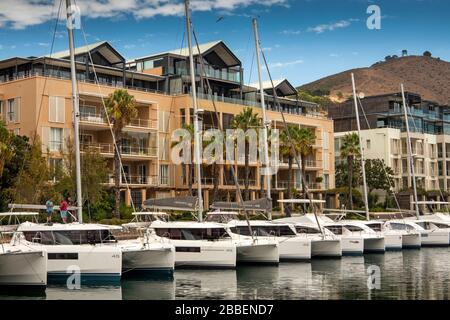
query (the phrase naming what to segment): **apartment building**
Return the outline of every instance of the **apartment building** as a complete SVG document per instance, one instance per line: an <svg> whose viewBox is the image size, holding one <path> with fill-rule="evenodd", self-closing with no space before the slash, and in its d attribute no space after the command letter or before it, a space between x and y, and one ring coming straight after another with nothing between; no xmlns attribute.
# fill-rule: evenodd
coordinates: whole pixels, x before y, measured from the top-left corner
<svg viewBox="0 0 450 320"><path fill-rule="evenodd" d="M423 100L420 95L406 92L406 97L408 109L410 133L414 158L414 170L418 187L430 191L435 190L448 191L450 187L450 131L450 107ZM410 161L407 150L407 138L401 92L387 95L368 97L361 100L364 111L360 116L362 130L361 135L364 152L367 159L383 159L394 172L395 187L396 191L412 187L412 182L409 169ZM342 140L346 134L357 131L353 102L349 101L340 105L329 108L329 115L334 120L335 130L334 138L336 162L343 161L340 155Z"/></svg>
<svg viewBox="0 0 450 320"><path fill-rule="evenodd" d="M192 120L192 98L190 94L190 80L186 71L187 49L171 51L126 62L123 56L106 41L78 48L75 53L80 100L80 136L82 153L89 149L96 149L106 158L111 173L104 185L114 187L113 164L114 151L112 135L105 115L103 100L117 88L125 88L136 98L138 115L126 128L121 147L124 170L121 180L123 198L128 205L132 201L139 206L146 198L171 196L186 194L189 187L184 166L174 166L170 160L171 132ZM50 56L21 58L17 57L0 61L0 115L10 130L17 134L30 136L37 133L42 141L42 149L52 166L60 165L63 153L67 150L67 141L73 137L73 116L71 96L69 53L65 51ZM243 85L243 72L242 63L222 41L201 45L195 55L197 80L199 91L199 108L203 110L202 129L218 128L212 100L214 101L224 129L230 128L232 118L247 106L251 106L262 117L257 87ZM264 84L268 108L268 116L273 128L282 126L281 108L286 114L286 122L314 130L317 139L312 153L307 161L306 179L314 192L320 196L324 190L334 187L334 149L329 145L333 138L333 123L325 114L318 112L318 106L298 99L295 88L285 78L274 83L280 103L276 105L271 84ZM222 198L233 200L236 196L230 166L234 165L243 189L244 170L242 165L235 163L220 165L219 188ZM272 195L274 199L283 198L287 183L287 167L285 159L280 159L282 163L279 173L272 177ZM260 190L265 188L260 178L261 163L251 163L251 198L256 198ZM203 164L202 171L205 203L209 202L209 194L214 184L210 166ZM207 82L199 68L207 67L207 74L212 90L207 90ZM295 170L295 187L301 187L301 173ZM199 64L201 54L205 65ZM99 80L96 84L94 70ZM89 63L92 56L93 65Z"/></svg>

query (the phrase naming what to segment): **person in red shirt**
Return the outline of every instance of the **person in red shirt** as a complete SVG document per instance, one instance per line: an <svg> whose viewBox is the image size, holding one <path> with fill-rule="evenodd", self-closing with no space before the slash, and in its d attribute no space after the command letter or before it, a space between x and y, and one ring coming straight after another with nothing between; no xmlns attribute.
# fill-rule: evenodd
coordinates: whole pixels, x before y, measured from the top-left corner
<svg viewBox="0 0 450 320"><path fill-rule="evenodd" d="M63 223L67 223L68 205L68 203L66 199L63 199L60 204L60 212L61 218L63 222Z"/></svg>

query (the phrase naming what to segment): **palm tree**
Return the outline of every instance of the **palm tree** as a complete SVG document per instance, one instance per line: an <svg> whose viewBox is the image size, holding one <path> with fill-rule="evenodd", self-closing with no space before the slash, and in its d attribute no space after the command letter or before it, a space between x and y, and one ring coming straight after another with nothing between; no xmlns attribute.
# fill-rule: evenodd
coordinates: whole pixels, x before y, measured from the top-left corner
<svg viewBox="0 0 450 320"><path fill-rule="evenodd" d="M295 159L300 152L297 138L299 130L299 127L294 125L288 125L286 129L281 132L280 137L280 155L288 157L288 179L287 196L290 200L292 196L293 169L293 159Z"/></svg>
<svg viewBox="0 0 450 320"><path fill-rule="evenodd" d="M193 151L194 149L194 125L192 124L188 124L184 123L182 126L183 129L187 130L190 136L191 159L190 163L186 163L186 170L187 182L189 190L189 194L192 196L193 195L193 191L192 187L193 183L193 177L194 175L193 170L194 166L192 165L192 161L194 153ZM175 141L171 144L171 148L173 148L179 144L180 143Z"/></svg>
<svg viewBox="0 0 450 320"><path fill-rule="evenodd" d="M306 177L306 158L312 153L316 138L313 130L308 128L299 128L294 138L294 145L300 156L301 164L301 173L303 178ZM302 183L303 194L306 194L306 187L305 183Z"/></svg>
<svg viewBox="0 0 450 320"><path fill-rule="evenodd" d="M360 143L358 134L354 133L348 134L343 138L341 149L340 148L341 153L341 157L346 158L348 165L348 177L349 197L348 202L349 200L349 206L350 210L353 210L353 180L354 162L355 158L360 157L360 152L359 143Z"/></svg>
<svg viewBox="0 0 450 320"><path fill-rule="evenodd" d="M260 118L259 118L257 113L253 113L253 109L250 107L245 107L238 115L234 116L231 126L234 129L241 129L245 132L250 129L256 129L261 127L262 123ZM244 172L245 176L244 181L244 186L245 190L244 194L245 200L250 200L249 191L249 179L250 175L249 158L249 142L247 137L245 140L245 157Z"/></svg>
<svg viewBox="0 0 450 320"><path fill-rule="evenodd" d="M114 154L114 164L115 186L115 208L114 213L117 218L120 218L120 187L121 165L120 167L121 159L121 153L122 135L124 127L128 125L132 119L137 117L138 113L136 107L136 101L134 97L128 93L128 91L124 89L117 89L106 99L105 103L107 111L112 127L113 132L116 142L116 151Z"/></svg>
<svg viewBox="0 0 450 320"><path fill-rule="evenodd" d="M217 162L219 160L217 157L214 159L212 159L213 161L211 165L211 172L213 179L213 195L211 199L211 202L216 202L214 201L218 200L219 188L220 171L220 167ZM211 140L203 140L203 148L207 147L208 145L213 143L215 142L214 138L209 139Z"/></svg>

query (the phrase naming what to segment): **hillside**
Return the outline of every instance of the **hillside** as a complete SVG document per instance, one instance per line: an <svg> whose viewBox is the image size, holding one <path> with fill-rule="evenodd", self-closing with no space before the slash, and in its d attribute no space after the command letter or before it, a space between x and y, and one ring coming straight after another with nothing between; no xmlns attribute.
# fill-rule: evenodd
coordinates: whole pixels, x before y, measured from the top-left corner
<svg viewBox="0 0 450 320"><path fill-rule="evenodd" d="M370 67L350 70L323 78L308 84L304 85L299 88L310 92L321 91L330 93L330 98L335 101L340 101L344 100L350 96L352 91L350 74L354 72L358 89L367 96L396 92L400 92L400 83L403 82L407 91L413 92L421 94L422 98L428 100L437 102L446 105L450 105L450 63L439 59L422 56L408 56L377 63Z"/></svg>

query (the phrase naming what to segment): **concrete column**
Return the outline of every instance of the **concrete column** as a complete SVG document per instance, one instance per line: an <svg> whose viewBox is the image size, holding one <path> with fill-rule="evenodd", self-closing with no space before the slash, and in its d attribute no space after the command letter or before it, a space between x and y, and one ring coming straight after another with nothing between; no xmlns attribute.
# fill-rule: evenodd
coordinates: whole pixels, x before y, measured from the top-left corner
<svg viewBox="0 0 450 320"><path fill-rule="evenodd" d="M280 211L283 216L284 214L284 207L283 203L279 203L280 205ZM284 198L284 193L285 192L281 191L279 193L279 200L283 200Z"/></svg>
<svg viewBox="0 0 450 320"><path fill-rule="evenodd" d="M127 207L130 207L131 205L131 189L126 189L125 192L125 203Z"/></svg>
<svg viewBox="0 0 450 320"><path fill-rule="evenodd" d="M226 199L227 197L227 202L230 202L231 200L230 192L228 190L227 192L227 196Z"/></svg>
<svg viewBox="0 0 450 320"><path fill-rule="evenodd" d="M250 199L252 200L256 200L256 192L254 191L250 191Z"/></svg>
<svg viewBox="0 0 450 320"><path fill-rule="evenodd" d="M210 194L209 190L204 190L203 193L204 207L203 205L204 209L205 210L209 210L209 192Z"/></svg>
<svg viewBox="0 0 450 320"><path fill-rule="evenodd" d="M142 201L148 200L147 199L147 190L145 189L141 189L141 193ZM140 205L142 205L141 203Z"/></svg>
<svg viewBox="0 0 450 320"><path fill-rule="evenodd" d="M175 197L176 195L175 190L171 189L173 190L170 191L171 197Z"/></svg>

